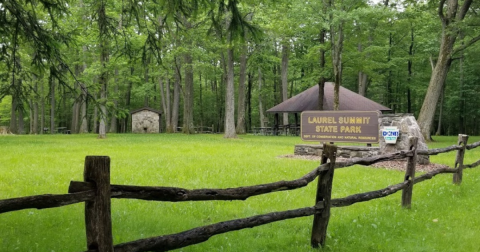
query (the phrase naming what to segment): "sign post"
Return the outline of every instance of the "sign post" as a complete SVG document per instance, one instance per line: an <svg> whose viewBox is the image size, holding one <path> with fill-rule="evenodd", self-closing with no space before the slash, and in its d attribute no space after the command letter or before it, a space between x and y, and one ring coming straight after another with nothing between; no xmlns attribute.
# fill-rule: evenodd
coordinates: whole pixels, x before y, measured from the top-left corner
<svg viewBox="0 0 480 252"><path fill-rule="evenodd" d="M379 116L379 111L304 111L301 115L301 137L303 141L338 142L376 143L379 143L379 124L378 120Z"/></svg>

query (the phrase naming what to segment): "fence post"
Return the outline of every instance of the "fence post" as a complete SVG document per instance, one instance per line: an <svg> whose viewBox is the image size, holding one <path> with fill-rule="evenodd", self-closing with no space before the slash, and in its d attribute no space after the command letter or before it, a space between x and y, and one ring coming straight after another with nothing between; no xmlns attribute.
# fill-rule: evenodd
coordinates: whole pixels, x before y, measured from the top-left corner
<svg viewBox="0 0 480 252"><path fill-rule="evenodd" d="M407 157L407 164L405 176L404 181L408 181L408 186L402 190L402 207L407 208L411 208L411 204L413 189L413 185L414 185L413 181L415 177L415 172L417 156L417 148L418 138L416 137L409 137L409 150L413 151L413 153Z"/></svg>
<svg viewBox="0 0 480 252"><path fill-rule="evenodd" d="M96 250L100 252L113 252L113 244L111 218L111 201L110 178L110 158L106 156L88 156L85 158L84 177L84 181L94 184L96 193L93 201L85 201L85 219L87 243L87 250Z"/></svg>
<svg viewBox="0 0 480 252"><path fill-rule="evenodd" d="M455 161L455 167L453 168L458 168L457 172L453 174L453 183L459 185L461 184L463 176L463 166L464 156L468 139L468 135L459 134L458 137L458 145L462 145L462 149L457 151L457 153Z"/></svg>
<svg viewBox="0 0 480 252"><path fill-rule="evenodd" d="M336 156L337 147L333 145L325 144L324 143L321 164L325 164L329 158L330 164L328 170L321 171L319 172L317 190L316 198L315 203L322 201L324 202L324 207L323 211L319 214L315 214L314 216L311 239L311 246L315 248L319 247L319 243L323 247L325 244L327 229L328 224L330 216L331 196L334 171Z"/></svg>

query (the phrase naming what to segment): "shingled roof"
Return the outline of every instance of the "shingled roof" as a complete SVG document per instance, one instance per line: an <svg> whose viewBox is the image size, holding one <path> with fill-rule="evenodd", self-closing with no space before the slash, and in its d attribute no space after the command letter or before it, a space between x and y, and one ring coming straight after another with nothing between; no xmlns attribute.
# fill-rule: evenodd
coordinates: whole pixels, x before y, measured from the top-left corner
<svg viewBox="0 0 480 252"><path fill-rule="evenodd" d="M268 113L299 113L305 111L318 110L318 85L315 85L299 94L267 110ZM339 100L340 98L339 110L366 111L391 111L391 109L360 95L345 88L341 87L340 88ZM325 83L323 104L324 110L333 110L334 83L330 82Z"/></svg>

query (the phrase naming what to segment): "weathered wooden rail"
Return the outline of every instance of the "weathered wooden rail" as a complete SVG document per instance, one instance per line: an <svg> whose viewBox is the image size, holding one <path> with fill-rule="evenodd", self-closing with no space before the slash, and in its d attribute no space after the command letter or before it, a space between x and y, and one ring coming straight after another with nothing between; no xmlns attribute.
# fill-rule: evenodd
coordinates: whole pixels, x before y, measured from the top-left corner
<svg viewBox="0 0 480 252"><path fill-rule="evenodd" d="M453 183L458 184L462 182L463 169L476 167L480 164L480 160L470 164L464 165L463 160L466 151L480 146L480 141L467 146L468 135L459 135L458 144L445 148L426 150L421 151L416 149L417 138L410 138L410 150L365 158L358 158L343 162L336 162L336 146L330 145L324 145L321 165L299 179L244 187L221 189L203 189L193 190L171 187L158 187L115 185L110 184L110 158L103 156L87 156L85 162L84 181L71 181L68 194L32 196L0 200L0 213L32 208L41 209L59 207L76 203L85 202L85 215L87 251L166 251L204 242L212 236L236 230L254 227L282 220L314 215L311 240L312 247L324 246L325 242L331 207L342 207L387 196L402 190L402 206L410 209L413 190L413 185L432 178L437 175L445 173L453 173ZM291 210L271 213L217 223L188 230L180 233L148 238L116 245L113 246L111 222L111 198L138 199L144 200L177 202L182 201L231 200L245 200L250 197L279 191L292 190L304 187L313 181L319 176L315 202L314 206ZM334 174L334 170L355 165L369 165L379 162L407 158L407 167L404 181L379 190L351 195L343 198L331 199L332 185ZM435 155L456 150L455 168L441 168L415 178L416 155Z"/></svg>

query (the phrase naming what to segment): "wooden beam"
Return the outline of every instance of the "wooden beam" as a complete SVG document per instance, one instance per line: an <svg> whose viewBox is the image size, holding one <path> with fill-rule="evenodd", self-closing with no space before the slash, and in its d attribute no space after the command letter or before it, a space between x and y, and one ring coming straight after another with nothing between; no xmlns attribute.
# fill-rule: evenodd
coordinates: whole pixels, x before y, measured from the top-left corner
<svg viewBox="0 0 480 252"><path fill-rule="evenodd" d="M323 212L323 202L321 202L315 206L279 212L276 212L239 219L227 221L191 229L180 233L155 237L148 238L116 245L115 246L115 252L129 252L152 251L166 251L180 248L206 241L212 236L237 230L259 226L278 221L300 217L309 216Z"/></svg>
<svg viewBox="0 0 480 252"><path fill-rule="evenodd" d="M113 252L113 244L111 218L111 200L110 177L110 158L105 156L87 156L85 160L84 177L84 181L95 184L95 196L93 200L85 202L85 219L87 243L87 248L90 250L96 250L99 252Z"/></svg>
<svg viewBox="0 0 480 252"><path fill-rule="evenodd" d="M463 147L457 151L456 159L455 160L455 164L454 168L457 168L458 170L457 172L453 174L453 183L459 185L461 184L463 176L463 168L464 156L468 139L468 135L459 134L458 137L458 144Z"/></svg>
<svg viewBox="0 0 480 252"><path fill-rule="evenodd" d="M327 230L328 225L330 216L331 198L332 188L336 157L337 147L333 145L325 144L324 143L321 163L322 165L326 163L328 158L329 162L330 160L328 169L320 171L319 174L315 203L324 202L324 208L322 212L314 215L311 238L311 246L315 248L321 246L325 246Z"/></svg>
<svg viewBox="0 0 480 252"><path fill-rule="evenodd" d="M413 191L413 187L414 183L413 183L415 176L415 171L417 155L417 148L418 138L416 137L409 137L409 150L413 151L413 155L412 156L408 156L407 161L407 166L404 181L408 181L408 185L407 186L402 192L402 207L407 208L411 208L411 203Z"/></svg>
<svg viewBox="0 0 480 252"><path fill-rule="evenodd" d="M83 202L89 200L93 198L95 193L92 191L83 191L79 192L70 194L64 194L54 195L50 194L31 196L15 198L0 200L0 213L2 213L32 208L41 209L59 207L72 204Z"/></svg>
<svg viewBox="0 0 480 252"><path fill-rule="evenodd" d="M182 188L170 187L133 186L129 185L111 185L111 194L112 198L123 198L162 201L169 201L173 202L184 201L226 200L244 200L250 197L278 191L291 190L307 186L311 182L318 176L318 171L326 169L327 164L318 167L302 177L298 179L289 181L282 181L265 184L250 186L236 188L218 189L201 189L191 190ZM69 191L71 193L83 192L93 190L95 184L86 182L71 181Z"/></svg>

